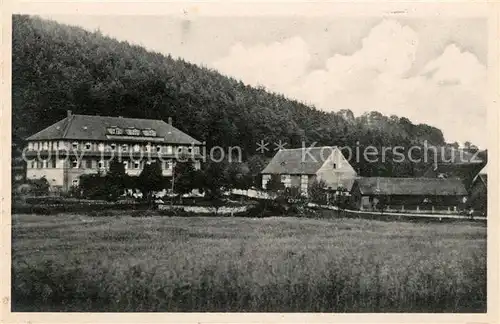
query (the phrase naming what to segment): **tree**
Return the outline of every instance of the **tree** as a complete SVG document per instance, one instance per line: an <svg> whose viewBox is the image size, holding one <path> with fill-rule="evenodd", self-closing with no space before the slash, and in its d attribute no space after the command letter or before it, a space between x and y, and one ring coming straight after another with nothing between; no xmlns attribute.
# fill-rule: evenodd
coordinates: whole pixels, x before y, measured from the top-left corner
<svg viewBox="0 0 500 324"><path fill-rule="evenodd" d="M126 187L126 179L127 177L124 164L116 159L113 159L110 163L110 168L105 177L108 194L108 199L112 200L116 200L124 190Z"/></svg>
<svg viewBox="0 0 500 324"><path fill-rule="evenodd" d="M326 184L324 180L320 179L318 182L318 180L314 180L309 186L308 190L311 201L322 204L326 203L326 191L325 193Z"/></svg>
<svg viewBox="0 0 500 324"><path fill-rule="evenodd" d="M156 162L146 163L143 169L138 178L138 185L143 195L143 198L147 200L150 203L152 203L153 193L161 190L165 188L166 184L166 179L162 176L162 172L160 163Z"/></svg>
<svg viewBox="0 0 500 324"><path fill-rule="evenodd" d="M179 162L175 164L173 171L173 188L174 192L178 194L182 197L183 194L189 193L196 188L196 173L192 163L188 162Z"/></svg>
<svg viewBox="0 0 500 324"><path fill-rule="evenodd" d="M48 181L45 177L41 177L43 178L31 180L31 184L33 187L33 194L41 196L48 195L49 191L50 185Z"/></svg>
<svg viewBox="0 0 500 324"><path fill-rule="evenodd" d="M260 187L261 182L260 173L266 166L268 161L267 160L264 156L260 155L254 155L250 157L249 157L247 161L247 165L249 170L249 175L252 179L253 185Z"/></svg>
<svg viewBox="0 0 500 324"><path fill-rule="evenodd" d="M284 189L285 187L281 180L281 176L278 174L271 174L271 176L266 185L266 189L271 192L277 193Z"/></svg>
<svg viewBox="0 0 500 324"><path fill-rule="evenodd" d="M212 161L206 164L204 169L197 174L198 180L196 181L200 188L204 191L206 199L211 200L212 204L216 206L217 211L219 207L223 205L223 193L225 188L227 188L227 175L224 164Z"/></svg>

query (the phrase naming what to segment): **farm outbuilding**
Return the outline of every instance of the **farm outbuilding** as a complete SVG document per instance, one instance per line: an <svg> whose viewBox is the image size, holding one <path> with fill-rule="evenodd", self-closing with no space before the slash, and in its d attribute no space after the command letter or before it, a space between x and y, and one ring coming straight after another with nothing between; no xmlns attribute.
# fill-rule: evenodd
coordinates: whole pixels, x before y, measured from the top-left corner
<svg viewBox="0 0 500 324"><path fill-rule="evenodd" d="M456 179L416 178L365 177L356 179L351 190L351 196L353 207L363 210L368 210L387 209L391 210L437 211L451 211L455 212L464 208L468 194L462 180Z"/></svg>

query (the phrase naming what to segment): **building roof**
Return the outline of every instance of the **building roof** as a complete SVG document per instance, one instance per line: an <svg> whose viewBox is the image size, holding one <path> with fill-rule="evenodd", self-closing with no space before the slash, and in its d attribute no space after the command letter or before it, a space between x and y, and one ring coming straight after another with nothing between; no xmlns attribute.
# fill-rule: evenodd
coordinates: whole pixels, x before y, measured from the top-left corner
<svg viewBox="0 0 500 324"><path fill-rule="evenodd" d="M155 130L157 138L163 138L162 142L166 143L181 144L202 144L197 140L171 125L161 120L130 118L102 116L84 115L73 114L65 118L27 138L27 140L53 140L58 139L81 140L108 141L110 140L107 133L107 129L111 127L117 127L122 129L133 128L143 130L148 129ZM143 141L145 140L132 136L127 136L126 140L135 141Z"/></svg>
<svg viewBox="0 0 500 324"><path fill-rule="evenodd" d="M336 146L330 147L326 146L324 147L303 148L291 149L285 149L278 151L271 161L261 173L266 174L306 174L311 175L316 173L330 156L337 148Z"/></svg>
<svg viewBox="0 0 500 324"><path fill-rule="evenodd" d="M479 174L478 177L484 184L487 188L487 174Z"/></svg>
<svg viewBox="0 0 500 324"><path fill-rule="evenodd" d="M373 195L377 194L386 195L437 195L441 196L458 195L466 195L467 191L463 183L460 179L447 179L425 178L401 178L379 177L364 177L356 179L356 183L358 184L361 194L366 195Z"/></svg>

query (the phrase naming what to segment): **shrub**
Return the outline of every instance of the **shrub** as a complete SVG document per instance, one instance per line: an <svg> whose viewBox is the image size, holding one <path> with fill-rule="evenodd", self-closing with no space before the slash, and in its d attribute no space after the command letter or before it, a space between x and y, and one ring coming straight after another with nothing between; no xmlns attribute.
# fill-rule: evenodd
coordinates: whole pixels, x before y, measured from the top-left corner
<svg viewBox="0 0 500 324"><path fill-rule="evenodd" d="M42 206L34 206L31 208L31 212L35 214L46 215L50 215L54 214L54 210L48 207Z"/></svg>

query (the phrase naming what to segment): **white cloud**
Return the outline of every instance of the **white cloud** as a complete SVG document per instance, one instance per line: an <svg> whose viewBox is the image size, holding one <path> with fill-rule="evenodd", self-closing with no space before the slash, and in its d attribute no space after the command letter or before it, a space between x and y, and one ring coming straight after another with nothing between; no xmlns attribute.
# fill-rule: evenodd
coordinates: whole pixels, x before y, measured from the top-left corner
<svg viewBox="0 0 500 324"><path fill-rule="evenodd" d="M314 52L302 39L297 37L268 45L264 44L248 47L239 44L234 46L228 55L215 63L214 67L223 73L235 76L252 85L263 85L269 89L309 102L324 110L350 109L356 114L374 110L387 114L395 114L408 117L415 123L427 123L442 129L446 140L462 142L468 140L481 146L486 145L487 133L483 131L486 120L486 114L484 91L486 84L486 67L482 65L474 54L461 50L457 44L449 44L440 56L429 62L417 73L411 72L419 44L418 34L414 30L395 21L386 20L374 27L362 41L362 48L350 55L334 55L326 60L323 69L309 71L307 67Z"/></svg>
<svg viewBox="0 0 500 324"><path fill-rule="evenodd" d="M262 85L272 90L286 93L291 85L297 82L300 77L306 73L307 65L311 58L307 45L302 38L297 37L287 39L282 42L275 42L269 45L261 44L247 48L241 42L232 47L228 56L217 61L212 65L217 69L223 73L241 78L247 83L254 85Z"/></svg>

